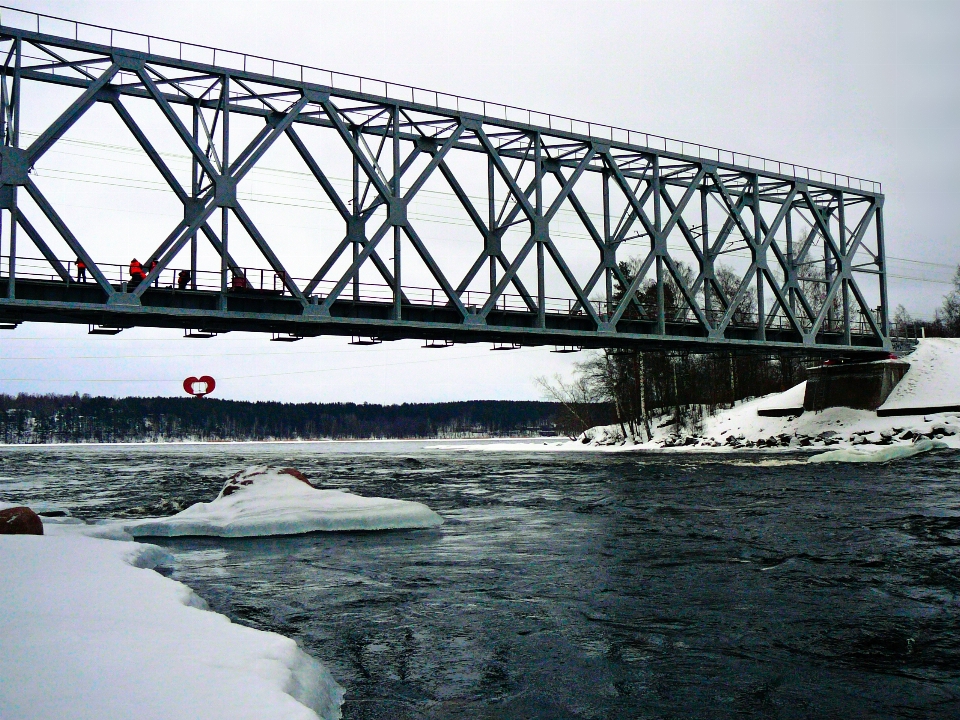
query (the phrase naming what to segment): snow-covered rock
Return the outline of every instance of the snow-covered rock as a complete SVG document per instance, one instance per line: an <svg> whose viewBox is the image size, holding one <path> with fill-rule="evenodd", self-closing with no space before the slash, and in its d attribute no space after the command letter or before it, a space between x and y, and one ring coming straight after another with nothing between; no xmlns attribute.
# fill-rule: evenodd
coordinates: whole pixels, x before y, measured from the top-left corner
<svg viewBox="0 0 960 720"><path fill-rule="evenodd" d="M436 527L444 522L439 515L421 503L374 497L364 497L338 490L314 488L305 477L298 477L286 469L251 467L229 479L215 500L207 503L198 503L173 516L124 523L124 529L134 536L167 536L202 535L228 537L264 536L326 531L386 530Z"/></svg>
<svg viewBox="0 0 960 720"><path fill-rule="evenodd" d="M194 720L332 720L339 717L344 692L320 663L302 651L293 639L231 623L227 617L208 611L204 602L186 586L150 570L168 556L162 549L148 544L99 540L71 533L72 528L58 528L55 536L3 536L0 543L0 717L38 720L169 720L187 718Z"/></svg>

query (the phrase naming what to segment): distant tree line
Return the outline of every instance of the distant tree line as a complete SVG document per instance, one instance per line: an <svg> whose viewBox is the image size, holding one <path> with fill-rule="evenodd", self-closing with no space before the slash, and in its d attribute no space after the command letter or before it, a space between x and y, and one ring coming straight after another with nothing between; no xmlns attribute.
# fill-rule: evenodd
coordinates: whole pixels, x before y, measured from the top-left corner
<svg viewBox="0 0 960 720"><path fill-rule="evenodd" d="M894 334L901 337L917 338L922 336L931 337L960 337L960 267L958 267L953 278L953 287L944 297L941 307L937 309L932 321L918 319L913 317L907 309L901 304L897 306L892 320Z"/></svg>
<svg viewBox="0 0 960 720"><path fill-rule="evenodd" d="M184 440L254 440L406 438L490 436L503 437L551 434L563 409L558 403L533 401L477 401L391 405L343 403L306 403L248 402L212 399L145 397L110 398L85 395L0 395L0 438L7 443L180 441Z"/></svg>

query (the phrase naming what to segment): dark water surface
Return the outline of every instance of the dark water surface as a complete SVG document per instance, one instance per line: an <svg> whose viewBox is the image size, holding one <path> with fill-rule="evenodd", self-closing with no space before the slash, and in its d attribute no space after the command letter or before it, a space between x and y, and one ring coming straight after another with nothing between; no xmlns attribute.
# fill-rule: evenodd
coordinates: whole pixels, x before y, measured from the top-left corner
<svg viewBox="0 0 960 720"><path fill-rule="evenodd" d="M213 498L225 476L252 463L294 465L325 486L425 502L447 519L442 528L424 531L319 534L261 539L177 539L160 541L177 559L172 575L190 585L217 610L244 624L293 636L348 690L343 717L358 720L416 718L958 718L960 706L960 453L942 452L881 465L850 464L809 466L748 455L539 454L437 451L424 442L404 443L0 449L0 499L58 502L85 519L171 514L180 506Z"/></svg>

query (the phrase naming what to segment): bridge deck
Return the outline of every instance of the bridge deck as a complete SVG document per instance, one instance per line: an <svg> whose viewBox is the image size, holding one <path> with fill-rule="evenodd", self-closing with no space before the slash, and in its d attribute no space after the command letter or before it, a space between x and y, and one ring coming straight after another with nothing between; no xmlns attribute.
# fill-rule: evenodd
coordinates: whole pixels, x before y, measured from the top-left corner
<svg viewBox="0 0 960 720"><path fill-rule="evenodd" d="M400 319L396 319L392 286L359 282L350 294L341 295L331 306L329 316L317 314L324 288L309 298L308 307L292 296L276 273L266 268L243 268L246 287L231 287L226 294L226 310L221 309L218 272L198 272L196 287L177 288L178 268L168 269L141 297L141 306L105 305L106 296L95 282L64 281L46 271L38 258L17 258L16 300L0 300L0 321L78 323L117 328L141 326L203 330L221 333L236 331L283 333L298 337L329 335L373 337L389 340L409 338L447 340L457 343L491 342L592 348L613 347L691 351L814 352L826 355L874 355L883 350L864 319L855 325L852 334L853 348L844 344L842 323L824 323L816 347L803 346L803 338L781 317L767 317L765 340L758 344L757 314L744 314L731 323L722 342L706 339L701 325L677 307L664 335L656 333L655 307L647 304L647 320L634 311L619 321L617 334L600 333L574 298L546 298L545 327L539 327L538 314L527 309L520 295L503 294L483 326L465 325L458 310L435 288L405 287ZM462 297L467 308L474 311L487 300L487 293L467 291ZM122 279L125 266L103 263L99 267ZM110 286L120 295L127 294L127 283L121 280ZM604 300L592 301L595 311L604 315ZM63 262L64 267L75 277L75 263ZM0 288L10 279L0 274Z"/></svg>

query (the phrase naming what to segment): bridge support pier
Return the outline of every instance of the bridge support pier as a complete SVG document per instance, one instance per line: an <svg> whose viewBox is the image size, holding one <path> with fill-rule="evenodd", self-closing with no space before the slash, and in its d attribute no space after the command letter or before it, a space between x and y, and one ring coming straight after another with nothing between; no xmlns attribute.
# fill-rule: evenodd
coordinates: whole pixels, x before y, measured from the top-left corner
<svg viewBox="0 0 960 720"><path fill-rule="evenodd" d="M882 360L873 362L826 365L807 369L807 383L803 406L805 411L819 411L831 407L845 407L867 410L875 410L883 404L910 367L908 362L901 360Z"/></svg>

